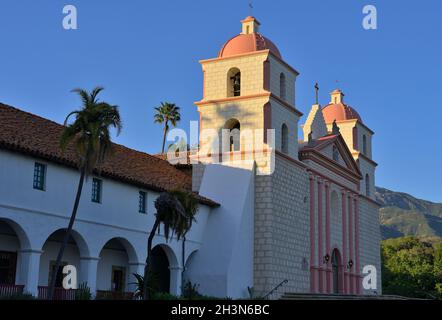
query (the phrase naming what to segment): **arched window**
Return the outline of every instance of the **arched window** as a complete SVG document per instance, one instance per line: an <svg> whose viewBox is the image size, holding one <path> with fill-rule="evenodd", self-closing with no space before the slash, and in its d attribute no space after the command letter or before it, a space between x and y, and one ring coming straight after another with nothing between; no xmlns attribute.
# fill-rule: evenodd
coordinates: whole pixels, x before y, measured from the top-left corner
<svg viewBox="0 0 442 320"><path fill-rule="evenodd" d="M339 152L336 146L333 146L333 160L337 162L339 162Z"/></svg>
<svg viewBox="0 0 442 320"><path fill-rule="evenodd" d="M282 152L287 154L288 152L288 128L286 124L285 123L282 125L281 132L281 150Z"/></svg>
<svg viewBox="0 0 442 320"><path fill-rule="evenodd" d="M283 72L282 74L281 72L280 77L280 98L283 100L287 99L286 98L286 78Z"/></svg>
<svg viewBox="0 0 442 320"><path fill-rule="evenodd" d="M236 119L231 118L233 119L229 119L225 124L223 128L229 130L228 140L229 142L229 151L239 151L240 149L240 122Z"/></svg>
<svg viewBox="0 0 442 320"><path fill-rule="evenodd" d="M369 174L366 174L365 177L366 192L366 196L369 197L371 192L370 187L370 178Z"/></svg>
<svg viewBox="0 0 442 320"><path fill-rule="evenodd" d="M363 151L362 151L364 155L367 155L367 140L366 135L363 135Z"/></svg>
<svg viewBox="0 0 442 320"><path fill-rule="evenodd" d="M239 69L237 68L233 68L229 70L227 77L227 88L228 90L227 95L228 97L239 96L241 95L241 73Z"/></svg>

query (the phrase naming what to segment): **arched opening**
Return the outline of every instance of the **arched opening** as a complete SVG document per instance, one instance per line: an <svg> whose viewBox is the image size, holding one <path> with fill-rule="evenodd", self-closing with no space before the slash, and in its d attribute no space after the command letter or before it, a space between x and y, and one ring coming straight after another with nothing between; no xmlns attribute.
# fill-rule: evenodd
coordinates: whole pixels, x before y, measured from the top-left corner
<svg viewBox="0 0 442 320"><path fill-rule="evenodd" d="M284 123L281 128L281 148L282 152L287 154L288 152L288 128L286 124Z"/></svg>
<svg viewBox="0 0 442 320"><path fill-rule="evenodd" d="M23 247L21 242L25 242L27 240L20 241L20 235L15 231L16 227L13 222L9 222L8 220L0 219L0 293L2 292L1 287L15 285L17 276L19 271L18 264L19 266L19 254L18 254Z"/></svg>
<svg viewBox="0 0 442 320"><path fill-rule="evenodd" d="M120 238L113 238L106 242L99 254L99 260L97 268L97 297L103 297L122 298L126 296L126 293L132 291L129 287L131 283L135 282L135 278L132 276L129 263L131 261L138 261L134 248L126 239Z"/></svg>
<svg viewBox="0 0 442 320"><path fill-rule="evenodd" d="M227 75L227 90L228 88L227 95L229 97L240 96L241 94L241 73L239 69L237 68L234 68L230 69Z"/></svg>
<svg viewBox="0 0 442 320"><path fill-rule="evenodd" d="M280 76L280 97L282 100L286 100L286 78L284 73L281 73Z"/></svg>
<svg viewBox="0 0 442 320"><path fill-rule="evenodd" d="M153 248L151 257L152 261L152 274L153 278L152 283L153 290L157 292L168 293L170 292L170 280L171 276L170 271L170 265L169 260L165 251L160 244Z"/></svg>
<svg viewBox="0 0 442 320"><path fill-rule="evenodd" d="M65 234L65 229L59 229L51 234L44 243L42 247L43 254L42 252L40 259L40 268L38 293L40 298L44 299L47 298L48 288L51 282L52 277L56 277L55 285L56 289L55 293L55 299L66 299L62 283L63 279L63 275L62 271L64 266L68 265L72 265L76 268L78 277L80 266L80 256L89 256L89 251L83 238L73 229L67 243L60 266L56 272L55 266L58 253L63 242Z"/></svg>
<svg viewBox="0 0 442 320"><path fill-rule="evenodd" d="M369 197L371 193L370 186L370 178L369 174L366 174L365 177L365 184L366 192L366 196Z"/></svg>
<svg viewBox="0 0 442 320"><path fill-rule="evenodd" d="M341 292L341 272L340 272L342 264L341 261L341 257L339 251L340 250L334 249L332 252L331 260L332 268L332 273L333 293L337 294Z"/></svg>
<svg viewBox="0 0 442 320"><path fill-rule="evenodd" d="M366 135L363 135L363 149L362 151L364 155L367 155L367 139Z"/></svg>
<svg viewBox="0 0 442 320"><path fill-rule="evenodd" d="M223 135L223 142L227 137L228 141L228 147L230 152L233 151L238 151L241 149L240 146L240 133L241 127L240 122L236 119L229 119L225 124L223 129L229 130L228 132L228 136L224 137ZM223 150L223 152L224 152L228 150ZM222 144L225 145L225 143Z"/></svg>
<svg viewBox="0 0 442 320"><path fill-rule="evenodd" d="M332 150L333 156L333 160L337 162L339 162L339 153L338 149L334 144L333 148L333 152Z"/></svg>

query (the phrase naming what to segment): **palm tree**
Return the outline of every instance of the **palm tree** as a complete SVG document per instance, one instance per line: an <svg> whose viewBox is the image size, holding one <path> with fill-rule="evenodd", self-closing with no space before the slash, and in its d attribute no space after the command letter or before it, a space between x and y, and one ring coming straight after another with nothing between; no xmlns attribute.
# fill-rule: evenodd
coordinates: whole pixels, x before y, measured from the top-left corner
<svg viewBox="0 0 442 320"><path fill-rule="evenodd" d="M56 278L67 243L70 238L78 207L85 178L101 163L110 152L112 144L110 134L110 128L115 127L118 135L122 127L118 106L99 101L97 96L104 88L96 87L89 94L86 90L78 89L72 90L81 97L82 103L81 109L72 112L68 114L64 122L65 128L60 140L60 146L63 151L71 142L79 158L79 163L80 177L72 213L56 260L54 272L52 276L48 294L48 298L52 300L55 287ZM67 124L71 116L75 116L75 121L70 124Z"/></svg>
<svg viewBox="0 0 442 320"><path fill-rule="evenodd" d="M152 241L161 224L164 226L164 235L167 241L174 234L178 240L186 235L195 220L194 216L195 216L198 206L197 200L195 198L190 192L177 190L173 190L173 191L161 193L159 197L155 200L155 207L157 211L155 220L148 239L146 265L144 271L144 280L145 278L143 293L146 300L150 298L150 293L148 289L148 283L150 280L148 275L152 274L152 261L151 257L152 249Z"/></svg>
<svg viewBox="0 0 442 320"><path fill-rule="evenodd" d="M169 122L175 127L177 123L181 120L180 108L173 103L161 102L160 106L155 108L154 122L160 124L164 123L163 138L162 149L162 153L164 153L165 143L167 133L169 129Z"/></svg>

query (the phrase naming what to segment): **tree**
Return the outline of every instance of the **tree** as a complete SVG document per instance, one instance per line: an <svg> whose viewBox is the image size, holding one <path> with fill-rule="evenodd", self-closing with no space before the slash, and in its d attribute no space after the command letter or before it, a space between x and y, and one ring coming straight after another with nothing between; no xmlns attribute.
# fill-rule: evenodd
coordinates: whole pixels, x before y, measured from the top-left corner
<svg viewBox="0 0 442 320"><path fill-rule="evenodd" d="M442 290L441 286L442 282L441 263L442 252L440 243L433 244L429 242L422 241L415 237L402 237L404 238L389 239L382 242L382 261L383 283L383 294L395 294L412 297L423 298L435 297L437 296L441 297Z"/></svg>
<svg viewBox="0 0 442 320"><path fill-rule="evenodd" d="M155 207L157 211L155 215L155 220L148 238L146 265L144 271L144 286L143 293L146 300L150 298L150 290L148 290L150 280L148 276L152 274L152 261L151 257L152 253L152 241L157 231L160 231L160 226L162 223L164 230L164 234L166 241L175 234L178 241L187 234L195 220L194 216L195 216L198 206L197 200L195 198L190 192L177 190L173 190L173 191L161 193L159 197L155 200Z"/></svg>
<svg viewBox="0 0 442 320"><path fill-rule="evenodd" d="M164 124L163 134L162 153L164 153L166 137L167 133L169 129L169 123L175 127L177 123L181 120L180 109L179 107L172 103L165 102L161 102L160 106L155 108L154 122L157 123Z"/></svg>
<svg viewBox="0 0 442 320"><path fill-rule="evenodd" d="M82 89L76 89L72 91L79 95L82 101L82 106L80 110L73 111L67 115L64 123L65 127L60 140L60 146L63 151L69 146L72 145L78 157L78 167L80 172L80 176L73 208L67 229L57 256L54 272L52 276L48 294L48 298L52 300L56 282L56 275L59 270L62 258L68 241L70 237L75 220L85 178L92 173L95 168L104 161L105 157L109 154L112 145L110 133L110 127L117 128L117 134L119 134L122 128L122 124L117 106L99 101L97 96L104 88L96 87L89 93ZM70 124L67 123L72 116L75 116L75 120Z"/></svg>

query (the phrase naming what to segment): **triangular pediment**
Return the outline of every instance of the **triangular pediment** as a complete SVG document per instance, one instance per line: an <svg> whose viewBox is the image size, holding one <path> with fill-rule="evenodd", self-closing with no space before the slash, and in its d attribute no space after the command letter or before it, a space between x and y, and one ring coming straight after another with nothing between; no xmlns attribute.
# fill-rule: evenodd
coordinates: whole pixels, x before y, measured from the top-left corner
<svg viewBox="0 0 442 320"><path fill-rule="evenodd" d="M353 157L347 145L341 135L342 134L331 134L314 140L307 144L300 150L302 154L301 157L305 158L305 154L311 153L315 153L321 156L322 160L326 159L330 164L343 168L347 171L351 171L355 175L360 177L361 175L358 164Z"/></svg>

